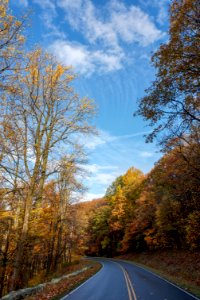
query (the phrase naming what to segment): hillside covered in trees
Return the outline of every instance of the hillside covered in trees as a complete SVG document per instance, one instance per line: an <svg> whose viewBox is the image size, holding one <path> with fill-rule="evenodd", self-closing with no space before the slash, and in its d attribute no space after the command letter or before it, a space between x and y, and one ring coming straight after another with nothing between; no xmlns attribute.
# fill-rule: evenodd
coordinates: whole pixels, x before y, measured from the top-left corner
<svg viewBox="0 0 200 300"><path fill-rule="evenodd" d="M69 67L62 65L51 55L39 48L35 48L30 52L26 51L24 34L27 16L20 20L13 16L9 9L8 0L0 0L0 180L0 296L28 285L33 278L58 270L65 263L71 262L72 254L113 257L117 255L138 252L170 249L194 251L200 250L200 53L200 2L196 0L173 0L170 9L170 18L169 41L161 46L153 56L152 61L157 71L155 79L143 98L139 100L138 110L135 114L143 117L153 128L153 132L147 136L147 141L157 140L163 151L163 156L148 174L144 174L133 166L125 173L115 179L102 199L77 204L78 193L85 191L82 179L84 175L82 164L86 162L85 152L79 140L86 135L94 133L92 120L95 110L93 102L87 98L80 98L72 86L75 76Z"/></svg>
<svg viewBox="0 0 200 300"><path fill-rule="evenodd" d="M188 169L188 165L178 153L172 152L167 154L159 161L151 172L145 176L138 170L134 168L130 168L127 173L117 178L107 191L104 200L106 202L96 209L89 219L87 244L88 246L87 253L91 255L103 256L101 255L113 256L130 252L139 251L163 249L188 249L190 250L199 249L200 243L200 215L199 198L200 188L198 176L193 171Z"/></svg>

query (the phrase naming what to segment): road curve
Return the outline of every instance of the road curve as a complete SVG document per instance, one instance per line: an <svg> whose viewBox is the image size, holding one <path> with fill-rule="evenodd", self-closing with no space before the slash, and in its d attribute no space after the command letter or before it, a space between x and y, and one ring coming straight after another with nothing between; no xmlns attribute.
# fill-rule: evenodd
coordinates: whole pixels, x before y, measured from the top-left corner
<svg viewBox="0 0 200 300"><path fill-rule="evenodd" d="M103 265L102 269L96 274L80 286L64 297L60 300L200 300L199 298L193 296L158 276L142 268L131 263L119 260L98 258L97 260Z"/></svg>

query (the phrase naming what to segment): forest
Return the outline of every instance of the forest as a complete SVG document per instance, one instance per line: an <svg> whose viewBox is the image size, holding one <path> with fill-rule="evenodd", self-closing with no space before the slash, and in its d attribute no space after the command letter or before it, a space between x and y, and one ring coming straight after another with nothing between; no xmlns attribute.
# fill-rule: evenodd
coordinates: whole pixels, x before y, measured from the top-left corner
<svg viewBox="0 0 200 300"><path fill-rule="evenodd" d="M156 139L163 152L163 156L149 173L145 174L133 167L119 177L109 186L104 197L90 202L77 203L78 194L84 191L83 181L84 173L82 166L87 160L83 147L78 141L84 136L96 134L92 121L96 108L92 100L79 97L73 87L76 76L69 67L64 66L51 55L38 47L28 52L25 47L26 41L25 31L27 24L27 15L18 20L9 9L9 0L0 0L0 180L0 297L8 292L27 286L30 280L42 273L47 274L60 268L63 263L71 262L72 254L112 257L121 254L127 253L168 249L186 249L191 251L200 249L200 78L200 2L196 0L174 0L170 7L169 16L170 20L169 41L161 45L152 57L152 63L156 70L156 77L138 104L138 110L134 115L141 115L154 129L146 138L148 143Z"/></svg>

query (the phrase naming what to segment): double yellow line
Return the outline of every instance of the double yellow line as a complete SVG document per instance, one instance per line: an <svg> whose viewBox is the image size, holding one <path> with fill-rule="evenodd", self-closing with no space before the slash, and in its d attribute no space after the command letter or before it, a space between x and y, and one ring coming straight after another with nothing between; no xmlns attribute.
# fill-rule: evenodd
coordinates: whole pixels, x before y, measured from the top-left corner
<svg viewBox="0 0 200 300"><path fill-rule="evenodd" d="M137 300L135 292L132 284L128 273L127 273L126 269L125 269L122 267L121 267L123 271L126 282L127 288L128 290L129 300Z"/></svg>
<svg viewBox="0 0 200 300"><path fill-rule="evenodd" d="M134 290L133 286L128 273L124 267L119 264L120 263L114 262L119 265L123 272L125 279L127 287L128 292L129 300L137 300L136 294Z"/></svg>

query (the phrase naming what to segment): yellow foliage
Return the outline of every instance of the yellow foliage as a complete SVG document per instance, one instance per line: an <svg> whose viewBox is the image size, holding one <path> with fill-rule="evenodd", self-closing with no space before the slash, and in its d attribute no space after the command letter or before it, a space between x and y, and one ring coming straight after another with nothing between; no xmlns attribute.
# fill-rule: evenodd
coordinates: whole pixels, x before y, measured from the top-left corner
<svg viewBox="0 0 200 300"><path fill-rule="evenodd" d="M75 76L70 74L70 76L68 73L67 77L68 81L72 81L73 80Z"/></svg>

